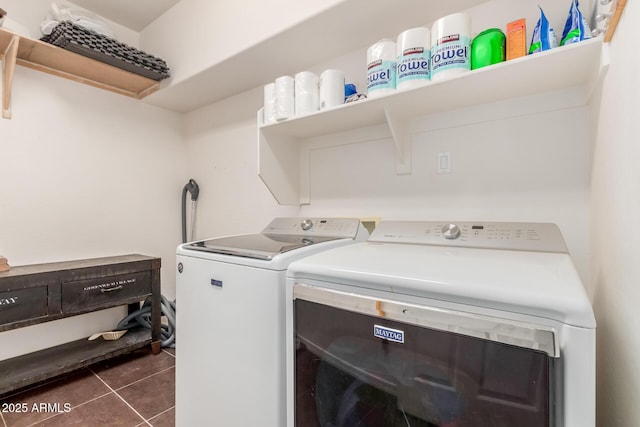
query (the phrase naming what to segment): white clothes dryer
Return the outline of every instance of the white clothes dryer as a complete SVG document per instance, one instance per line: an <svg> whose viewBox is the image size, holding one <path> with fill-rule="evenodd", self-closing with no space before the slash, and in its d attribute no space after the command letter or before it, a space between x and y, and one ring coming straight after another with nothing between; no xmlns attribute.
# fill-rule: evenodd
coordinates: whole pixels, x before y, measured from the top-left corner
<svg viewBox="0 0 640 427"><path fill-rule="evenodd" d="M329 249L366 240L368 233L358 219L334 218L275 218L261 233L223 237L183 244L177 248L176 300L179 305L176 314L176 426L181 427L204 426L245 427L249 426L280 427L285 426L285 373L284 310L286 269L292 261Z"/></svg>
<svg viewBox="0 0 640 427"><path fill-rule="evenodd" d="M440 427L595 427L595 320L591 306L558 228L554 224L465 222L455 224L431 222L382 222L374 231L368 241L320 253L290 264L287 281L287 418L289 427L385 426Z"/></svg>

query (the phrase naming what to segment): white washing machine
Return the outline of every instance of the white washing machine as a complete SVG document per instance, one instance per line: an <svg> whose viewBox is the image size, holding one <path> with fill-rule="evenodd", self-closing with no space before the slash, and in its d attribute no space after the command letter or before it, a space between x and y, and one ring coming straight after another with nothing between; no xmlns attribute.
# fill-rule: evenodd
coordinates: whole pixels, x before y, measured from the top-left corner
<svg viewBox="0 0 640 427"><path fill-rule="evenodd" d="M292 261L329 249L366 240L368 233L357 219L315 218L276 218L259 234L229 236L180 245L177 250L176 299L180 307L177 311L176 382L176 426L181 427L205 426L244 427L252 426L281 427L285 425L285 344L284 340L285 318L285 289L286 269Z"/></svg>
<svg viewBox="0 0 640 427"><path fill-rule="evenodd" d="M441 427L595 427L595 321L592 309L558 228L554 224L465 222L454 224L431 222L382 222L366 242L326 251L291 264L287 276L287 426L292 427L382 426Z"/></svg>

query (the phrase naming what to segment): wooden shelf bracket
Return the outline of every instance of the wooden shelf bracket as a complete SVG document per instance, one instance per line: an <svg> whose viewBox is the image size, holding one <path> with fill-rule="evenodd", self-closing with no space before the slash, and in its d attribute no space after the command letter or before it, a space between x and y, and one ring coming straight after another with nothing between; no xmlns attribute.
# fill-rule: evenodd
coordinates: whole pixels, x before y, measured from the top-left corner
<svg viewBox="0 0 640 427"><path fill-rule="evenodd" d="M13 36L2 56L3 61L2 66L2 118L11 119L11 98L13 78L17 55L19 42L19 36Z"/></svg>
<svg viewBox="0 0 640 427"><path fill-rule="evenodd" d="M604 42L606 43L610 42L614 34L623 12L626 5L627 0L618 0L612 3L611 11L613 11L604 36Z"/></svg>

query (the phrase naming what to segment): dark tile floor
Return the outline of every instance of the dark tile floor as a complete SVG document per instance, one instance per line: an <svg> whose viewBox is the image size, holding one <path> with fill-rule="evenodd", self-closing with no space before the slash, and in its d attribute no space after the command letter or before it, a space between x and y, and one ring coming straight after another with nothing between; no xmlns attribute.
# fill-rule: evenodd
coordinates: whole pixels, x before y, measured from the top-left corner
<svg viewBox="0 0 640 427"><path fill-rule="evenodd" d="M171 427L175 426L175 353L173 349L165 349L159 354L154 356L146 349L96 364L40 386L3 397L0 401L0 427L27 427L31 426L54 427L84 426L91 427L134 427L138 426Z"/></svg>

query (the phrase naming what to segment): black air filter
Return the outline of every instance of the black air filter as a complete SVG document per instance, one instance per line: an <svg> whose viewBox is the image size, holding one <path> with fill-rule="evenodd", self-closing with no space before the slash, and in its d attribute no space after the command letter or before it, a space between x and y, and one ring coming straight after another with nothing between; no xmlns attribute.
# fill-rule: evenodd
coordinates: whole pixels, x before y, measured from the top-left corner
<svg viewBox="0 0 640 427"><path fill-rule="evenodd" d="M64 21L57 25L49 35L44 36L40 40L79 54L154 80L160 80L169 77L169 70L165 61L111 38L68 21Z"/></svg>

